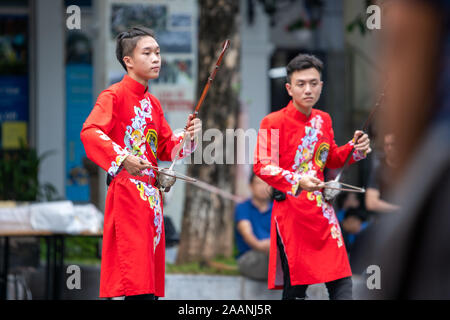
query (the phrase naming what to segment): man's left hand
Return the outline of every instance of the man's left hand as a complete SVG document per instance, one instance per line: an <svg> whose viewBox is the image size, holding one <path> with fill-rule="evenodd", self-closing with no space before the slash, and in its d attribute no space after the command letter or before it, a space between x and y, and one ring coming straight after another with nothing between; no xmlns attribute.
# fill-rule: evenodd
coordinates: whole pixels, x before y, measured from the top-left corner
<svg viewBox="0 0 450 320"><path fill-rule="evenodd" d="M366 135L363 131L357 130L355 132L353 140L355 144L355 150L362 152L367 155L368 154L372 151L370 147L370 140L367 134Z"/></svg>
<svg viewBox="0 0 450 320"><path fill-rule="evenodd" d="M201 120L197 118L193 119L193 115L191 114L190 113L188 120L187 131L190 135L191 141L195 139L193 138L200 133L202 128L202 124Z"/></svg>

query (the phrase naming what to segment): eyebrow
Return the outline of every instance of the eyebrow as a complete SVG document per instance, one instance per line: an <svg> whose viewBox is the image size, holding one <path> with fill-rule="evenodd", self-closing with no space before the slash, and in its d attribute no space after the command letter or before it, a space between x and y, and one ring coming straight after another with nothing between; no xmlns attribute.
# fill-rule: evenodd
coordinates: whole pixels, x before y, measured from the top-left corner
<svg viewBox="0 0 450 320"><path fill-rule="evenodd" d="M309 82L316 81L320 81L319 79L315 78L311 79L298 79L297 78L296 83L301 82Z"/></svg>
<svg viewBox="0 0 450 320"><path fill-rule="evenodd" d="M154 47L146 47L141 50L158 50L161 48L158 46Z"/></svg>

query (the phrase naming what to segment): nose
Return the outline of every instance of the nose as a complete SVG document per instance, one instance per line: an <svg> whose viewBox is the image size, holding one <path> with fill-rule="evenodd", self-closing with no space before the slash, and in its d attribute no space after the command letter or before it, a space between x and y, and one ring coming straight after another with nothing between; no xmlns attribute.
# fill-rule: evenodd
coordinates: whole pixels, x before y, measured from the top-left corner
<svg viewBox="0 0 450 320"><path fill-rule="evenodd" d="M153 54L152 55L152 63L157 63L159 62L159 58L157 54L155 53Z"/></svg>
<svg viewBox="0 0 450 320"><path fill-rule="evenodd" d="M305 89L305 94L311 94L311 85L308 83L307 82Z"/></svg>

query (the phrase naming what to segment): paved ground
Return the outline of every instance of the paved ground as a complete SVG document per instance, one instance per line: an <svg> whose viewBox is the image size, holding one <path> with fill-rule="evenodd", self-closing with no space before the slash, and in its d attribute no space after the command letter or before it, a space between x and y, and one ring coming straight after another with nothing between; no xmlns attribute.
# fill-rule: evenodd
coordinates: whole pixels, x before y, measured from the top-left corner
<svg viewBox="0 0 450 320"><path fill-rule="evenodd" d="M178 300L277 300L281 299L281 291L277 290L268 290L266 282L261 282L252 280L239 276L188 275L178 274L166 274L166 297L163 299ZM92 300L98 298L100 275L100 266L81 266L81 289L67 290L64 279L63 299L72 300L85 299ZM45 279L45 274L43 268L31 272L26 276L26 280L32 293L33 299L44 299ZM307 291L308 299L315 300L328 300L328 293L324 284L317 284L309 287ZM363 282L360 278L354 276L354 298L358 299Z"/></svg>

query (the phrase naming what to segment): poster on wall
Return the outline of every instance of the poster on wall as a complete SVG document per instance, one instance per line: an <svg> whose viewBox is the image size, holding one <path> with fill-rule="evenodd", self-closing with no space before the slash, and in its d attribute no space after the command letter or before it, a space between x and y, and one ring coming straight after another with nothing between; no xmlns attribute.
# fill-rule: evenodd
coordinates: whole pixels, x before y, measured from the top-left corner
<svg viewBox="0 0 450 320"><path fill-rule="evenodd" d="M66 190L66 199L76 202L91 202L90 195L89 175L85 165L86 154L80 138L80 133L84 122L92 110L94 102L93 91L93 67L92 62L93 54L92 31L87 28L83 28L80 30L71 30L66 32L66 176L65 180ZM86 8L84 8L84 17L86 25L91 25L89 20L91 16Z"/></svg>
<svg viewBox="0 0 450 320"><path fill-rule="evenodd" d="M86 156L84 148L80 139L80 134L83 123L88 116L93 106L92 83L93 72L91 64L68 64L66 67L66 131L66 199L78 202L87 202L90 200L89 177L88 172L83 163L83 160Z"/></svg>
<svg viewBox="0 0 450 320"><path fill-rule="evenodd" d="M28 65L28 16L24 15L0 15L0 128L0 149L18 149L22 144L26 145L28 140L27 134L27 130L29 119L29 88Z"/></svg>
<svg viewBox="0 0 450 320"><path fill-rule="evenodd" d="M162 61L160 75L158 79L150 81L149 89L161 102L170 124L177 127L181 127L185 125L176 123L177 115L172 115L174 119L170 119L173 112L189 112L193 110L195 93L196 79L197 35L196 25L192 22L196 21L196 14L197 6L196 1L190 0L156 1L151 2L145 1L111 1L110 9L109 44L111 49L115 47L115 40L118 34L133 26L144 26L153 30L161 50ZM125 72L112 54L108 64L109 84L120 81Z"/></svg>

